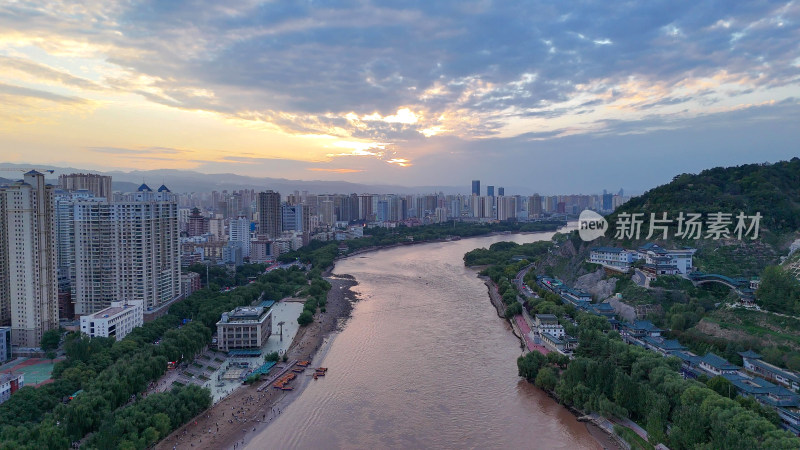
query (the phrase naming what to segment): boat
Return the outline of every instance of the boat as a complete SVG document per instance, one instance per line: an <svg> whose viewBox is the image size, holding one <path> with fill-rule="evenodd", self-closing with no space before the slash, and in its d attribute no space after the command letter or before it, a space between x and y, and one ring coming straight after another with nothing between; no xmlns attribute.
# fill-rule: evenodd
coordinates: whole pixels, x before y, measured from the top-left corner
<svg viewBox="0 0 800 450"><path fill-rule="evenodd" d="M285 391L289 391L293 390L293 387L291 386L282 386L280 389Z"/></svg>
<svg viewBox="0 0 800 450"><path fill-rule="evenodd" d="M319 371L326 372L328 369L324 367L320 367L315 370Z"/></svg>
<svg viewBox="0 0 800 450"><path fill-rule="evenodd" d="M308 360L304 361L301 361L296 363L296 365L303 367L307 367L310 363L310 361L306 361Z"/></svg>
<svg viewBox="0 0 800 450"><path fill-rule="evenodd" d="M318 379L318 375L315 373L313 376L314 381L315 380Z"/></svg>
<svg viewBox="0 0 800 450"><path fill-rule="evenodd" d="M323 371L317 371L316 373L315 371L315 376L325 376L325 372Z"/></svg>
<svg viewBox="0 0 800 450"><path fill-rule="evenodd" d="M292 372L299 373L305 372L303 371L306 369L300 368L295 368L297 369L292 369Z"/></svg>

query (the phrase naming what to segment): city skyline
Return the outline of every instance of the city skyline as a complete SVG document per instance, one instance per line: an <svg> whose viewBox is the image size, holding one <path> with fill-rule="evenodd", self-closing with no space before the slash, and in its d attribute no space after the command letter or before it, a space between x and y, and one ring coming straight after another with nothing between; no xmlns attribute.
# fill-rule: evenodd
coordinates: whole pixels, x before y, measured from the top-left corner
<svg viewBox="0 0 800 450"><path fill-rule="evenodd" d="M797 51L799 6L791 2L711 5L628 3L624 9L611 4L583 5L463 3L390 7L366 3L316 6L247 3L235 6L206 3L125 4L114 2L68 6L55 2L0 5L0 138L5 162L78 166L91 170L176 168L203 172L404 185L463 185L471 179L492 180L495 185L530 187L531 191L596 192L604 188L640 191L669 181L674 175L713 167L789 159L796 154L800 55Z"/></svg>

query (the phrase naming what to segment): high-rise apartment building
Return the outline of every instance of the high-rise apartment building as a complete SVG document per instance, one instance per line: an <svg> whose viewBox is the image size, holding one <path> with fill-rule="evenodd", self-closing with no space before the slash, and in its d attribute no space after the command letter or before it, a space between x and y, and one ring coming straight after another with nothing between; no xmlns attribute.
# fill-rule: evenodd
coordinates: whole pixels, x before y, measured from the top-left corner
<svg viewBox="0 0 800 450"><path fill-rule="evenodd" d="M541 196L536 193L529 197L528 204L528 218L539 218L542 214L542 205Z"/></svg>
<svg viewBox="0 0 800 450"><path fill-rule="evenodd" d="M136 193L126 194L117 202L85 198L59 201L59 235L73 234L62 253L71 261L61 265L69 268L71 295L77 315L91 314L109 306L113 301L142 301L145 310L155 308L180 296L180 258L178 212L175 198L164 185L155 193L144 183Z"/></svg>
<svg viewBox="0 0 800 450"><path fill-rule="evenodd" d="M244 217L240 217L236 219L232 219L229 223L229 242L236 242L240 243L242 253L242 257L250 258L251 248L251 231L250 227L251 223L250 220Z"/></svg>
<svg viewBox="0 0 800 450"><path fill-rule="evenodd" d="M95 174L88 174L79 173L75 174L59 175L59 188L71 191L83 190L87 190L92 193L97 197L102 197L109 201L113 200L112 183L112 177Z"/></svg>
<svg viewBox="0 0 800 450"><path fill-rule="evenodd" d="M12 344L24 348L38 347L43 333L58 326L58 288L54 188L45 184L44 175L36 171L25 173L23 181L0 188L0 278L0 320L10 322Z"/></svg>
<svg viewBox="0 0 800 450"><path fill-rule="evenodd" d="M257 206L259 217L259 233L265 235L270 239L275 239L281 236L281 223L282 219L281 214L281 200L280 193L269 190L268 191L259 193Z"/></svg>

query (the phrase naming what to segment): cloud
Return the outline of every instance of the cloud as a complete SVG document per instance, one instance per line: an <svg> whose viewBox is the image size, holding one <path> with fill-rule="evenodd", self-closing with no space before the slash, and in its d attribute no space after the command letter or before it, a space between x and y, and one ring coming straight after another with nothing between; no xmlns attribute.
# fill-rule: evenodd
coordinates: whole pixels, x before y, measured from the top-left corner
<svg viewBox="0 0 800 450"><path fill-rule="evenodd" d="M361 169L334 168L325 168L313 167L306 170L320 172L343 173L357 173L365 171Z"/></svg>
<svg viewBox="0 0 800 450"><path fill-rule="evenodd" d="M185 150L165 147L152 147L135 149L114 147L88 147L87 149L92 152L121 155L135 155L140 156L144 155L167 154L183 154L189 152L189 150Z"/></svg>
<svg viewBox="0 0 800 450"><path fill-rule="evenodd" d="M446 0L434 2L276 2L244 1L231 4L211 0L49 2L24 1L0 4L0 98L8 104L0 113L7 120L36 120L31 113L15 115L16 104L31 109L90 107L97 95L126 106L130 98L175 109L213 115L245 127L297 136L327 136L319 143L326 163L358 160L366 167L417 173L433 154L462 154L480 146L485 154L499 155L507 142L555 143L578 134L592 138L692 129L695 123L722 123L737 108L770 118L781 102L796 96L800 82L800 3L783 1L743 2L678 2L633 0L622 6L613 2L469 2ZM128 143L107 143L119 155L147 155L147 147L127 148ZM247 160L225 159L226 164L243 166ZM313 166L291 163L292 169L307 171ZM486 167L489 161L479 158L473 164ZM289 163L273 161L273 167L288 167ZM464 147L443 147L443 141Z"/></svg>
<svg viewBox="0 0 800 450"><path fill-rule="evenodd" d="M18 86L0 83L0 96L9 97L16 97L26 99L44 100L49 102L70 105L87 105L91 102L83 98L61 95L46 91Z"/></svg>

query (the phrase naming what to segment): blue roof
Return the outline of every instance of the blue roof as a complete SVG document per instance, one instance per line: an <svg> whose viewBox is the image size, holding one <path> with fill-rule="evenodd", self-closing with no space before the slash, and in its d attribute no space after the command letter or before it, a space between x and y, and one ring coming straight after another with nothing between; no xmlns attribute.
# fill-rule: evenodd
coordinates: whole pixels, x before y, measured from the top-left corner
<svg viewBox="0 0 800 450"><path fill-rule="evenodd" d="M228 356L261 356L261 349L233 349L228 351Z"/></svg>
<svg viewBox="0 0 800 450"><path fill-rule="evenodd" d="M763 356L751 350L746 350L748 351L742 352L737 353L744 358L757 359L759 359Z"/></svg>
<svg viewBox="0 0 800 450"><path fill-rule="evenodd" d="M158 192L172 192L163 184L158 188Z"/></svg>
<svg viewBox="0 0 800 450"><path fill-rule="evenodd" d="M614 247L594 247L590 249L592 250L591 251L601 252L616 253L620 253L625 250L624 248Z"/></svg>
<svg viewBox="0 0 800 450"><path fill-rule="evenodd" d="M750 363L755 366L759 367L763 370L773 373L779 374L785 378L793 381L796 383L800 383L800 375L780 368L760 360L751 360Z"/></svg>
<svg viewBox="0 0 800 450"><path fill-rule="evenodd" d="M275 301L271 300L266 300L264 301L263 301L258 305L257 306L265 308L269 308L274 305Z"/></svg>
<svg viewBox="0 0 800 450"><path fill-rule="evenodd" d="M137 190L137 191L142 192L146 191L151 192L152 192L152 189L144 183L142 185L141 184Z"/></svg>
<svg viewBox="0 0 800 450"><path fill-rule="evenodd" d="M646 337L642 339L652 345L664 350L667 351L685 350L687 348L680 344L677 340L670 340L661 338L653 337Z"/></svg>
<svg viewBox="0 0 800 450"><path fill-rule="evenodd" d="M713 353L710 352L700 359L704 362L710 366L720 370L738 370L741 368L731 363L725 359Z"/></svg>
<svg viewBox="0 0 800 450"><path fill-rule="evenodd" d="M692 365L696 364L701 358L699 356L691 354L687 352L681 351L674 351L672 355Z"/></svg>

